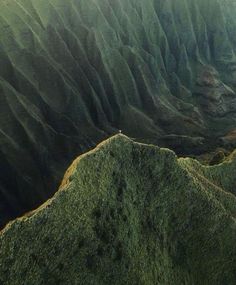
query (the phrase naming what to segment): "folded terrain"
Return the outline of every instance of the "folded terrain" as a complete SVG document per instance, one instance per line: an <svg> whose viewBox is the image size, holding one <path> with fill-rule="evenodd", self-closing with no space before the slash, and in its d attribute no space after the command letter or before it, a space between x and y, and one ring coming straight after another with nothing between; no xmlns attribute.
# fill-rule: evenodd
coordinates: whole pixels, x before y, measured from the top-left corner
<svg viewBox="0 0 236 285"><path fill-rule="evenodd" d="M232 176L236 169L236 160L234 155L226 162L218 166L206 167L191 159L178 159L172 151L149 145L136 143L122 135L116 135L101 144L92 151L79 157L68 170L59 191L54 197L35 211L9 224L0 234L0 283L6 285L32 284L37 285L109 284L126 285L140 284L180 285L185 284L234 285L236 277L236 210L235 181Z"/></svg>
<svg viewBox="0 0 236 285"><path fill-rule="evenodd" d="M235 146L236 100L236 53L236 11L235 2L231 0L71 0L0 0L0 227L11 219L40 204L54 193L64 172L73 158L93 147L98 142L121 129L127 134L144 142L149 142L169 147L182 154L196 154L209 151L218 146L229 148Z"/></svg>

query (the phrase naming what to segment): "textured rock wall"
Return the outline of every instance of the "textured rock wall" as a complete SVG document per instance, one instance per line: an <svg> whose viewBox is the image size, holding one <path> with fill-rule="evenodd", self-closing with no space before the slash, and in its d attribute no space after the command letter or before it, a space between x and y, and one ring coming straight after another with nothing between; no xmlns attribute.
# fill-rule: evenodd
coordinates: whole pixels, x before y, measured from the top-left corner
<svg viewBox="0 0 236 285"><path fill-rule="evenodd" d="M170 147L184 154L203 152L216 145L217 139L228 134L235 126L235 114L236 102L235 89L236 9L234 1L202 0L114 0L69 0L1 0L0 5L0 225L23 212L32 208L46 200L55 190L65 170L73 158L90 148L97 142L120 129L132 137ZM222 138L223 144L234 144L235 140L228 141Z"/></svg>

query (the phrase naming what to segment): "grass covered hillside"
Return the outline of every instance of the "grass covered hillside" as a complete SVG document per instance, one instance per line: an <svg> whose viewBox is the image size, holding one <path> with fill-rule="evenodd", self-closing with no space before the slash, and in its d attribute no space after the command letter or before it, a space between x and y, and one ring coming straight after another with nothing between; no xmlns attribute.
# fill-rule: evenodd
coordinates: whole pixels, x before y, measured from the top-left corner
<svg viewBox="0 0 236 285"><path fill-rule="evenodd" d="M116 135L101 144L92 151L79 157L68 170L59 190L52 199L35 211L9 224L0 234L0 284L9 285L74 285L78 284L93 285L113 284L118 285L151 285L155 284L182 285L197 285L201 284L214 285L234 285L236 278L236 200L234 187L235 181L227 174L236 172L236 163L234 157L219 166L205 167L191 159L178 159L172 151L149 145L137 143L122 135Z"/></svg>

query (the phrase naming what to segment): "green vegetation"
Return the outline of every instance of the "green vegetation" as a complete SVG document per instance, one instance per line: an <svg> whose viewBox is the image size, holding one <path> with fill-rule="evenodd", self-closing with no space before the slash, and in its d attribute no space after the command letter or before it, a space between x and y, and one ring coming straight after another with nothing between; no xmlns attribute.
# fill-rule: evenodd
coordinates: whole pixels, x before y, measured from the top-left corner
<svg viewBox="0 0 236 285"><path fill-rule="evenodd" d="M92 148L95 144L122 129L124 133L143 142L156 144L173 149L178 154L191 155L213 151L217 145L228 149L236 146L236 137L232 136L222 139L235 128L236 120L235 70L236 66L235 50L236 46L236 9L233 0L75 0L0 0L0 183L0 228L9 220L37 206L52 196L61 180L63 174L74 157Z"/></svg>
<svg viewBox="0 0 236 285"><path fill-rule="evenodd" d="M236 198L233 194L235 182L233 178L236 167L236 161L233 156L226 162L218 166L206 167L191 159L178 159L172 151L149 145L136 143L122 135L117 135L97 146L95 150L79 157L72 165L67 172L60 189L53 198L37 210L9 224L0 234L0 283L6 285L56 285L90 284L99 285L107 284L122 285L134 284L141 285L165 284L172 285L197 285L201 284L214 285L234 285L236 277Z"/></svg>

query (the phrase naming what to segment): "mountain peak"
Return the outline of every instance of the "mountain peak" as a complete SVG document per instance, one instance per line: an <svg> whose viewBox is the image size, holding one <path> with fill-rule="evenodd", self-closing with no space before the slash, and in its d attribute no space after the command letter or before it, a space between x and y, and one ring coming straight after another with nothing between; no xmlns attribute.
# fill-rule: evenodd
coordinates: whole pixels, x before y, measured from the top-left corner
<svg viewBox="0 0 236 285"><path fill-rule="evenodd" d="M149 145L137 143L122 134L118 134L105 141L93 150L75 160L65 176L63 184L54 197L40 208L26 217L19 219L7 226L0 236L0 280L2 284L19 284L20 279L22 283L47 284L55 284L59 280L65 284L140 284L140 279L146 284L221 284L226 280L228 284L233 284L236 263L231 261L236 252L235 242L236 234L236 218L235 195L231 192L234 182L224 181L223 177L219 179L221 171L234 171L236 166L234 161L215 167L205 167L191 159L178 159L172 151ZM220 263L222 267L215 266L216 261Z"/></svg>

